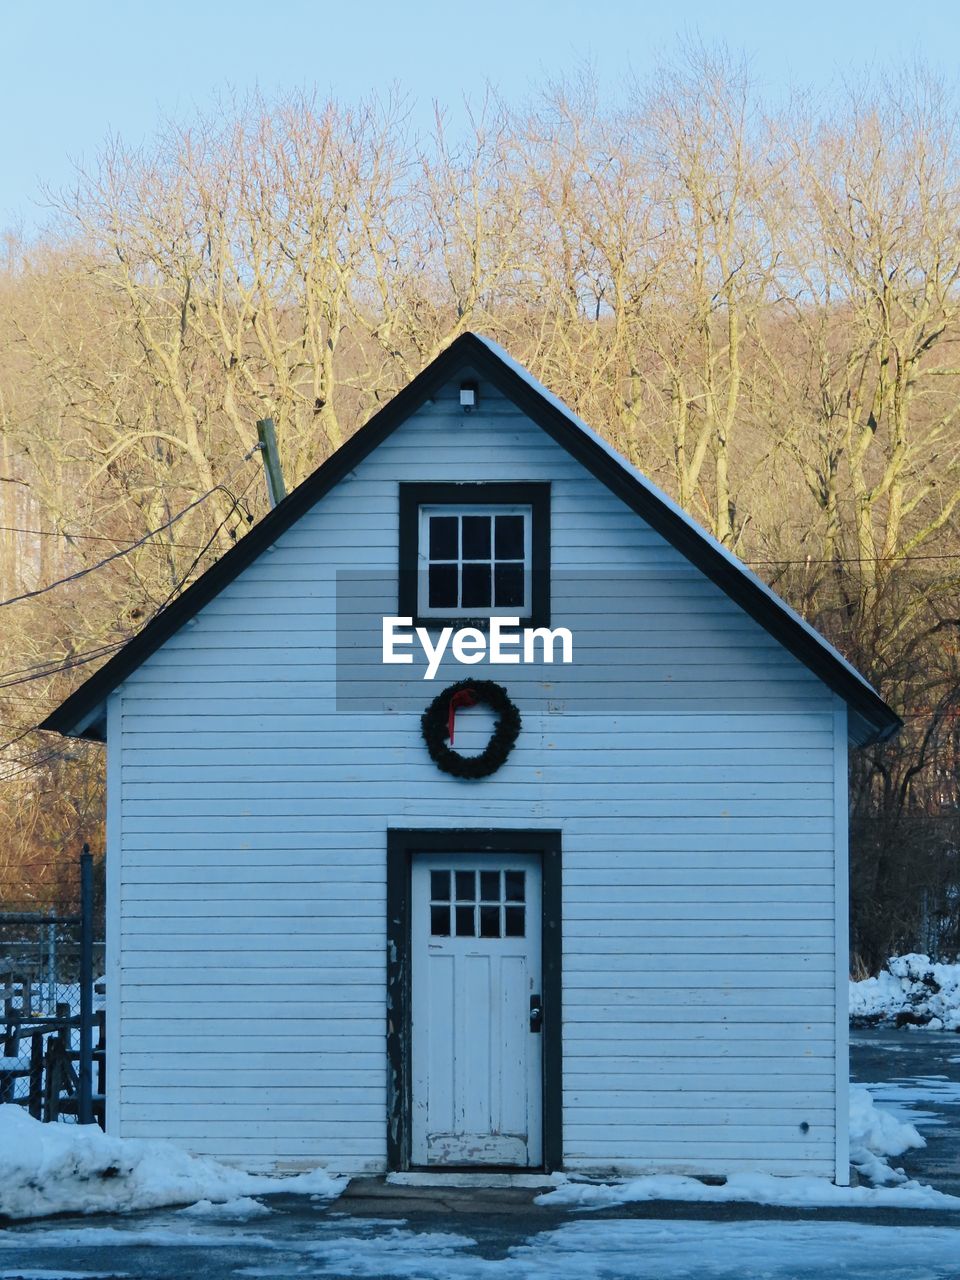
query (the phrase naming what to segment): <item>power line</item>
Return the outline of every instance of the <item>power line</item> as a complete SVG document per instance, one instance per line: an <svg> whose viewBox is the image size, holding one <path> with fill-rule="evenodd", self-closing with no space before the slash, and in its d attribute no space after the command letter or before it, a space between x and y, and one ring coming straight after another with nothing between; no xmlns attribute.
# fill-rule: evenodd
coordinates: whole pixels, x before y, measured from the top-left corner
<svg viewBox="0 0 960 1280"><path fill-rule="evenodd" d="M873 564L886 564L895 567L909 563L946 560L953 561L960 561L960 552L956 553L934 553L918 555L908 555L897 558L881 556L842 556L818 558L810 557L799 559L765 560L743 560L745 564L757 567L772 567L802 565Z"/></svg>
<svg viewBox="0 0 960 1280"><path fill-rule="evenodd" d="M70 542L85 541L105 542L115 544L124 540L119 537L105 535L70 533L65 531L33 529L24 527L0 525L0 532L5 532L42 537L60 538ZM187 549L195 549L201 544L188 544L177 542L170 542L164 545Z"/></svg>
<svg viewBox="0 0 960 1280"><path fill-rule="evenodd" d="M0 601L0 608L37 597L65 584L76 581L122 557L132 552L153 537L171 527L217 491L226 492L234 504L231 511L236 510L237 501L225 486L239 471L239 466L224 484L215 485L161 525L149 531L135 542L112 553L100 561L37 589ZM244 456L242 465L246 463L260 447L259 443Z"/></svg>
<svg viewBox="0 0 960 1280"><path fill-rule="evenodd" d="M206 551L210 548L229 519L237 512L243 499L257 478L257 472L248 481L238 496L233 495L221 485L215 487L227 491L233 505L214 530L189 567L160 606L155 610L144 626L148 625L162 613L183 588ZM8 673L19 677L13 680L3 679L0 689L6 688L41 679L87 664L124 646L128 638L82 653L59 665L48 664L48 669L28 674ZM0 777L0 782L7 782L24 773L38 768L61 753L59 748L51 751L39 759L28 762L22 762L22 766ZM1 754L33 732L37 731L37 726L33 726L0 747ZM245 456L244 463L253 455L254 449ZM23 668L24 673L31 668Z"/></svg>

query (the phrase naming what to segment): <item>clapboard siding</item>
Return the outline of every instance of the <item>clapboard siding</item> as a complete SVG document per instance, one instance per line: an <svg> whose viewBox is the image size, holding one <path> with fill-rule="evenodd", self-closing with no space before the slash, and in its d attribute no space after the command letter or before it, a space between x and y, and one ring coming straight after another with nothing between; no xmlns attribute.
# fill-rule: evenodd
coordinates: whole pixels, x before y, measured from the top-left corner
<svg viewBox="0 0 960 1280"><path fill-rule="evenodd" d="M510 403L481 384L479 411L465 420L446 387L129 678L113 700L110 786L119 796L110 833L120 908L111 946L123 965L110 1009L120 1049L110 1121L125 1136L163 1136L252 1167L323 1163L345 1171L382 1170L386 1163L385 846L388 826L558 827L563 832L565 1164L576 1169L834 1173L837 1044L835 934L836 703L826 687ZM419 740L418 710L464 670L446 659L434 684L396 667L397 708L337 709L337 569L395 581L399 481L550 481L553 625L568 625L589 661L571 668L470 668L477 675L506 681L524 716L524 732L505 767L479 785L455 781L433 768ZM340 616L363 619L366 586L340 575ZM341 662L340 679L366 679L363 662ZM396 613L392 585L380 612ZM457 736L470 742L469 716Z"/></svg>

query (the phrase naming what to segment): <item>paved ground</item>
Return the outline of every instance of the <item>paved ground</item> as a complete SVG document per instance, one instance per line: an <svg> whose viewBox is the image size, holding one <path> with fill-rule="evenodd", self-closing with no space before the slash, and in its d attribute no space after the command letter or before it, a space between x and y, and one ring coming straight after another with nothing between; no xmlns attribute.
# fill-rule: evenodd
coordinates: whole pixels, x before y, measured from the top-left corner
<svg viewBox="0 0 960 1280"><path fill-rule="evenodd" d="M86 1280L127 1277L143 1280L234 1280L239 1277L357 1277L432 1280L744 1280L920 1280L960 1280L960 1214L927 1212L783 1210L744 1205L639 1204L595 1213L574 1213L533 1205L534 1190L432 1189L388 1186L371 1179L356 1182L333 1205L291 1196L270 1197L269 1211L245 1221L195 1217L180 1211L26 1224L0 1232L0 1280ZM852 1075L859 1082L884 1083L887 1104L921 1122L929 1146L901 1160L909 1174L960 1195L960 1036L902 1032L855 1032L852 1045Z"/></svg>
<svg viewBox="0 0 960 1280"><path fill-rule="evenodd" d="M893 1162L910 1175L953 1195L960 1195L960 1034L898 1030L851 1032L851 1078L858 1083L885 1084L882 1090L872 1090L877 1102L917 1125L927 1141L927 1148L907 1153Z"/></svg>

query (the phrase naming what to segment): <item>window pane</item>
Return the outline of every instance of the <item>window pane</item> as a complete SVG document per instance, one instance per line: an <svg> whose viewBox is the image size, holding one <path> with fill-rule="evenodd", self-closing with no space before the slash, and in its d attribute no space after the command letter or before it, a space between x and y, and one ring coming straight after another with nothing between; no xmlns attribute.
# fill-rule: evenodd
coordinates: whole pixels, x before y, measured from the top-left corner
<svg viewBox="0 0 960 1280"><path fill-rule="evenodd" d="M505 871L505 876L506 900L512 902L521 902L525 901L524 871Z"/></svg>
<svg viewBox="0 0 960 1280"><path fill-rule="evenodd" d="M505 919L504 937L524 937L525 908L521 906L509 906L504 909Z"/></svg>
<svg viewBox="0 0 960 1280"><path fill-rule="evenodd" d="M496 592L495 601L496 607L523 606L524 602L524 564L498 564L495 568L495 586Z"/></svg>
<svg viewBox="0 0 960 1280"><path fill-rule="evenodd" d="M500 902L500 874L497 870L490 872L480 872L481 899L486 902Z"/></svg>
<svg viewBox="0 0 960 1280"><path fill-rule="evenodd" d="M455 908L456 918L456 936L474 936L474 909L472 906L464 907L458 906Z"/></svg>
<svg viewBox="0 0 960 1280"><path fill-rule="evenodd" d="M446 905L433 905L430 910L431 918L431 935L445 937L450 936L450 908Z"/></svg>
<svg viewBox="0 0 960 1280"><path fill-rule="evenodd" d="M491 569L489 564L468 564L464 563L462 571L462 581L461 602L462 608L489 608L491 604Z"/></svg>
<svg viewBox="0 0 960 1280"><path fill-rule="evenodd" d="M456 516L430 516L429 521L429 560L456 560L458 556L458 521Z"/></svg>
<svg viewBox="0 0 960 1280"><path fill-rule="evenodd" d="M462 522L463 560L490 559L491 555L491 516L464 516Z"/></svg>
<svg viewBox="0 0 960 1280"><path fill-rule="evenodd" d="M500 908L496 906L480 906L480 937L495 938L500 936Z"/></svg>
<svg viewBox="0 0 960 1280"><path fill-rule="evenodd" d="M502 515L496 517L495 530L495 553L497 559L523 559L525 554L524 541L524 517L519 515Z"/></svg>
<svg viewBox="0 0 960 1280"><path fill-rule="evenodd" d="M475 872L471 871L456 871L456 895L457 901L467 901L471 902L475 900Z"/></svg>
<svg viewBox="0 0 960 1280"><path fill-rule="evenodd" d="M429 608L457 608L457 565L430 565L429 570Z"/></svg>
<svg viewBox="0 0 960 1280"><path fill-rule="evenodd" d="M431 899L435 901L448 901L450 897L450 872L445 870L433 870L431 873Z"/></svg>

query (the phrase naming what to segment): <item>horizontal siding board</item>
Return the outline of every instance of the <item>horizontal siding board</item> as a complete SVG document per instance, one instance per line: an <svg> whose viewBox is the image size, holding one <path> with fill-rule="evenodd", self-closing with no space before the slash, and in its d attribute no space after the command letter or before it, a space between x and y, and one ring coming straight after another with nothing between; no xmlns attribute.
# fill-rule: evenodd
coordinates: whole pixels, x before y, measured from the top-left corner
<svg viewBox="0 0 960 1280"><path fill-rule="evenodd" d="M352 879L342 881L263 877L253 880L241 878L215 883L194 877L191 882L179 883L169 880L159 884L142 883L125 877L125 901L129 904L136 902L175 905L177 910L182 906L187 914L209 908L209 902L215 900L221 904L275 905L278 911L285 911L285 904L298 903L307 908L317 903L332 904L365 904L364 917L384 902L381 886L373 881L359 882ZM197 903L197 890L202 887L208 897Z"/></svg>
<svg viewBox="0 0 960 1280"><path fill-rule="evenodd" d="M202 952L187 955L155 952L131 955L128 968L134 984L157 985L166 981L171 984L175 981L178 987L202 986L206 982L223 983L234 982L242 986L244 982L244 951L212 955ZM323 956L317 956L312 967L318 989L323 990L327 985L366 987L375 982L382 988L385 980L385 963L357 970L351 963L340 966L327 963ZM290 965L281 954L264 958L271 963L258 964L254 973L255 984L265 983L282 984L290 974ZM204 974L198 974L195 967L204 964Z"/></svg>
<svg viewBox="0 0 960 1280"><path fill-rule="evenodd" d="M710 1177L722 1177L741 1172L752 1173L759 1172L777 1176L810 1176L831 1178L834 1172L833 1160L826 1159L798 1158L794 1156L769 1157L758 1153L722 1158L687 1155L669 1160L645 1159L632 1155L609 1160L567 1152L564 1165L570 1173L582 1174L588 1177L611 1170L626 1176L640 1176L665 1172Z"/></svg>
<svg viewBox="0 0 960 1280"><path fill-rule="evenodd" d="M136 1105L142 1118L152 1114L170 1121L178 1119L187 1121L200 1120L208 1113L215 1122L244 1117L256 1126L271 1117L284 1124L296 1121L298 1108L306 1126L331 1122L350 1125L353 1119L360 1121L367 1132L382 1123L383 1095L358 1099L337 1100L329 1090L305 1088L267 1093L251 1087L234 1087L232 1083L224 1083L218 1091L213 1087L194 1093L193 1088L181 1085L161 1095L155 1090L149 1093L143 1089Z"/></svg>
<svg viewBox="0 0 960 1280"><path fill-rule="evenodd" d="M590 1127L591 1138L579 1130L568 1137L571 1158L580 1156L599 1161L622 1158L629 1159L641 1153L645 1158L669 1161L686 1157L696 1168L703 1159L712 1158L725 1161L744 1156L745 1150L760 1156L783 1159L784 1151L794 1144L797 1158L822 1159L832 1157L833 1132L815 1138L812 1133L801 1143L796 1141L797 1127L787 1126L760 1128L742 1138L729 1134L697 1134L688 1130L686 1135L676 1133L672 1126L639 1128L635 1137L624 1138L622 1128L612 1124L605 1129Z"/></svg>
<svg viewBox="0 0 960 1280"><path fill-rule="evenodd" d="M239 975L266 963L274 967L284 964L294 967L312 964L323 965L326 957L350 950L351 945L362 947L365 952L385 943L385 928L374 921L366 921L362 928L355 928L348 933L307 932L278 939L269 932L251 936L241 945L234 930L204 936L203 931L172 933L168 930L129 931L125 936L131 967L147 965L161 954L170 967L180 968L209 963L236 961Z"/></svg>
<svg viewBox="0 0 960 1280"><path fill-rule="evenodd" d="M704 989L717 989L739 984L746 990L788 988L793 980L791 974L737 972L723 971L719 973L708 972L706 964L700 969L703 975L698 984ZM570 999L576 999L575 991L605 992L618 991L622 983L621 971L612 965L602 968L577 968L572 961L567 967L564 983L565 992L571 992ZM637 987L665 985L680 997L694 980L692 975L686 984L675 974L666 975L657 971L656 962L652 958L646 971L635 973L631 978L631 985ZM834 986L832 979L814 973L805 975L804 981L808 991L821 993L825 1008L831 1003Z"/></svg>
<svg viewBox="0 0 960 1280"><path fill-rule="evenodd" d="M833 1117L833 1092L829 1089L814 1089L805 1084L794 1088L768 1088L758 1085L751 1089L719 1088L713 1090L697 1087L678 1106L678 1099L683 1097L683 1089L655 1090L640 1087L630 1090L612 1090L602 1087L596 1089L566 1090L566 1099L569 1105L581 1108L585 1114L616 1108L619 1115L635 1111L658 1121L666 1120L665 1112L678 1116L680 1121L689 1123L688 1116L708 1115L722 1109L736 1115L757 1107L781 1115L802 1110L809 1118L811 1111L820 1114L820 1123L831 1124Z"/></svg>
<svg viewBox="0 0 960 1280"><path fill-rule="evenodd" d="M282 1071L282 1057L288 1054L329 1055L332 1062L341 1061L345 1063L365 1055L383 1054L383 1026L364 1025L350 1033L350 1051L345 1053L343 1036L310 1028L278 1031L270 1029L270 1049L275 1065ZM201 1024L190 1035L189 1049L181 1047L178 1051L187 1061L207 1055L222 1055L226 1058L240 1057L245 1060L250 1051L250 1041L233 1035L225 1036L207 1029ZM127 1032L125 1024L124 1042L125 1052L161 1053L170 1051L170 1037L168 1029L161 1029L151 1022L146 1030ZM260 1024L256 1033L262 1037L265 1028Z"/></svg>
<svg viewBox="0 0 960 1280"><path fill-rule="evenodd" d="M706 835L733 826L732 819L742 818L747 830L775 831L785 820L807 818L815 830L832 827L828 819L821 817L822 801L792 800L788 803L773 800L689 801L688 809L696 809L695 814L671 815L669 802L611 801L602 806L603 817L598 817L596 801L567 800L568 822L592 820L601 831L623 825L623 818L633 819L651 831L682 826ZM133 834L149 834L156 837L169 833L228 833L239 835L275 832L278 823L275 816L233 812L220 815L182 816L168 813L162 821L151 815L125 816L125 827ZM455 789L446 801L427 802L421 800L404 802L400 796L379 801L381 814L385 804L403 817L417 818L432 825L449 813ZM472 802L470 813L479 826L485 826L487 819L516 817L517 800L492 799ZM344 831L368 826L364 819L374 815L377 802L374 798L357 798L354 811L341 819ZM289 833L315 834L325 815L321 811L312 815L285 815L283 826ZM531 815L539 819L549 817L549 807L542 801L531 801L539 806Z"/></svg>
<svg viewBox="0 0 960 1280"><path fill-rule="evenodd" d="M568 1005L563 1019L566 1032L573 1038L590 1037L596 1030L597 1038L603 1038L599 1028L616 1027L623 1034L637 1034L637 1028L650 1035L662 1034L665 1028L682 1026L695 1027L712 1035L715 1028L722 1025L731 1029L730 1034L740 1034L746 1025L774 1035L773 1027L801 1028L815 1026L821 1031L830 1026L822 1008L811 994L805 993L806 1003L792 1002L781 1007L779 1000L726 1005L717 999L670 1009L640 1000L601 1004L596 1002ZM277 1005L278 1013L285 1011L288 1005Z"/></svg>
<svg viewBox="0 0 960 1280"><path fill-rule="evenodd" d="M565 1020L563 1032L565 1053L602 1058L611 1045L636 1045L638 1053L656 1052L659 1046L675 1043L710 1047L716 1053L753 1042L762 1037L780 1055L789 1052L819 1053L818 1047L825 1043L832 1046L832 1025L826 1017L809 1024L778 1017L765 1022L759 1020L747 1024L721 1019L713 1021L647 1020L585 1023Z"/></svg>
<svg viewBox="0 0 960 1280"><path fill-rule="evenodd" d="M385 1096L385 1074L381 1065L373 1068L327 1069L321 1063L306 1068L293 1065L285 1068L282 1090L320 1097L335 1093L341 1101L367 1101L379 1089ZM142 1064L134 1057L127 1063L128 1077L124 1090L125 1096L146 1101L157 1098L159 1089L185 1092L192 1097L193 1089L203 1094L209 1091L219 1092L225 1084L222 1067L205 1068L177 1061L161 1068ZM262 1096L264 1090L276 1091L277 1072L274 1066L254 1068L247 1065L235 1070L230 1079L229 1089Z"/></svg>
<svg viewBox="0 0 960 1280"><path fill-rule="evenodd" d="M321 1024L325 1030L343 1027L342 1034L349 1035L357 1023L374 1024L382 1030L382 1003L374 997L365 1001L323 1000L323 988L314 987L313 998L284 995L270 1000L269 996L239 998L248 988L232 989L230 999L205 999L157 1000L146 997L132 999L127 991L123 1006L124 1024L129 1029L143 1022L147 1027L163 1017L187 1025L201 1020L227 1034L240 1034L240 1023L247 1024L252 1019L267 1019L272 1027L283 1026L292 1021Z"/></svg>
<svg viewBox="0 0 960 1280"><path fill-rule="evenodd" d="M833 791L830 783L720 783L713 785L705 782L694 789L688 784L650 783L623 785L619 791L629 796L614 806L625 816L644 813L665 817L670 805L682 803L705 814L748 805L769 810L772 817L778 805L783 813L799 816L818 810ZM273 800L243 795L240 787L234 795L191 795L182 797L176 805L178 821L223 817L267 818L276 823L284 819L322 819L328 802L339 799L343 783L326 782L303 786L298 798L280 796ZM570 783L554 784L531 773L526 777L514 766L514 793L519 804L527 797L545 802L560 801L570 790ZM171 800L176 798L175 788L150 799L132 798L127 803L130 821L151 817L170 821ZM611 795L610 784L584 778L576 789L576 805L580 812ZM380 801L404 802L409 794L409 779L368 780L368 789L380 792ZM378 803L373 796L363 806Z"/></svg>
<svg viewBox="0 0 960 1280"><path fill-rule="evenodd" d="M357 1010L359 1016L371 1016L384 1010L379 981L371 980L366 985L346 987L336 982L320 983L312 970L305 976L294 974L288 982L278 985L257 981L258 975L254 968L246 972L241 972L237 981L223 983L199 981L185 988L170 982L139 982L133 974L124 985L123 1008L135 1016L138 1008L149 1008L152 1017L173 1017L179 1012L205 1008L220 1009L234 1005L253 1007L259 1002L281 1012L290 1008L308 1006L331 1011L332 1016L345 1016L348 1011Z"/></svg>
<svg viewBox="0 0 960 1280"><path fill-rule="evenodd" d="M602 1078L605 1090L640 1089L657 1092L695 1095L715 1089L754 1090L762 1093L765 1088L795 1091L801 1087L834 1090L832 1060L824 1058L787 1055L779 1059L772 1057L757 1061L746 1056L702 1057L693 1058L689 1055L638 1058L608 1054L604 1056ZM564 1084L566 1091L595 1087L600 1077L596 1063L587 1058L581 1057L565 1065Z"/></svg>
<svg viewBox="0 0 960 1280"><path fill-rule="evenodd" d="M170 1071L219 1071L222 1078L236 1079L236 1071L268 1071L273 1074L275 1088L278 1070L297 1069L296 1064L305 1060L276 1045L269 1052L257 1047L228 1045L225 1050L218 1045L209 1048L201 1046L192 1047L189 1053L179 1053L172 1062L169 1053L159 1056L157 1044L125 1044L119 1056L124 1088L140 1077L141 1071L154 1069L161 1060L167 1062ZM339 1075L345 1080L352 1079L354 1072L376 1073L383 1083L387 1079L382 1047L375 1050L360 1046L348 1052L335 1048L326 1050L316 1070Z"/></svg>

